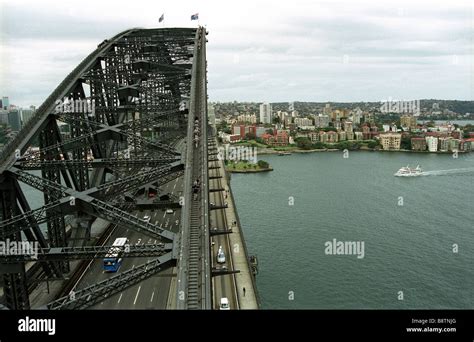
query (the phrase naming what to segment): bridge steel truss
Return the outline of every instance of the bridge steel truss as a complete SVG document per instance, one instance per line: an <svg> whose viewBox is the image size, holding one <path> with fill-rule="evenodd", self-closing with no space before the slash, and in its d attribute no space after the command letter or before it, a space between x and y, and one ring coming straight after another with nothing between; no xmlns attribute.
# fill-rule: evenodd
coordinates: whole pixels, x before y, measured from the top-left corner
<svg viewBox="0 0 474 342"><path fill-rule="evenodd" d="M185 203L181 219L182 224L180 238L178 263L177 272L177 309L212 309L212 289L211 282L212 274L211 265L209 223L209 188L207 140L208 123L207 116L207 87L206 36L207 32L202 28L196 34L197 43L195 47L195 57L193 63L193 70L190 105L187 140L187 161L184 179ZM199 180L199 190L195 193L190 185Z"/></svg>
<svg viewBox="0 0 474 342"><path fill-rule="evenodd" d="M67 76L39 108L18 134L5 146L0 155L0 241L19 243L27 241L39 247L36 260L26 256L13 257L0 252L0 272L4 306L10 309L30 309L29 293L38 279L29 279L26 264L31 263L43 268L46 279L59 279L71 272L69 261L75 259L91 259L103 256L107 252L104 248L88 246L92 222L97 218L144 233L159 239L159 245L132 249L123 256L152 256L157 257L141 267L110 278L106 281L89 287L74 297L60 298L46 307L51 309L83 308L94 304L97 298L104 298L104 294L112 295L165 268L175 265L178 240L174 233L140 219L125 206L124 193L134 193L147 184L161 185L184 174L186 159L174 147L179 140L185 138L191 117L188 104L191 93L191 80L195 74L197 45L206 48L201 39L203 28L164 28L160 29L130 29L104 41ZM25 184L43 193L43 203L32 203L25 194ZM68 223L70 219L84 224L71 225L72 235L83 239L70 239Z"/></svg>

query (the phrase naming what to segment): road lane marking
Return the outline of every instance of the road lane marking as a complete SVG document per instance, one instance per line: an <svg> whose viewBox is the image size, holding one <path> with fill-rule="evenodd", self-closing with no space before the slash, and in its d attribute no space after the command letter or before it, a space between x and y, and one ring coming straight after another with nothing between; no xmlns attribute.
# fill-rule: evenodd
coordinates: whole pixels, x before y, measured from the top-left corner
<svg viewBox="0 0 474 342"><path fill-rule="evenodd" d="M121 293L117 302L117 304L119 304L122 298L123 293Z"/></svg>
<svg viewBox="0 0 474 342"><path fill-rule="evenodd" d="M150 301L151 303L153 301L154 295L154 291L153 291Z"/></svg>
<svg viewBox="0 0 474 342"><path fill-rule="evenodd" d="M141 289L141 284L139 287L133 303L133 305L135 305L140 291Z"/></svg>

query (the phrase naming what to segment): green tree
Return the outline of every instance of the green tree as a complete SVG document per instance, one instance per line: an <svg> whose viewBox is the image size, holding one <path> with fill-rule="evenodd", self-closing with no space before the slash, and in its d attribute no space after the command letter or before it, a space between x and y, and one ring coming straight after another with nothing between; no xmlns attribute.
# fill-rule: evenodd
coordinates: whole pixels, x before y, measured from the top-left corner
<svg viewBox="0 0 474 342"><path fill-rule="evenodd" d="M326 148L326 145L324 143L320 142L317 142L313 144L313 148L318 149L322 149Z"/></svg>
<svg viewBox="0 0 474 342"><path fill-rule="evenodd" d="M264 169L269 167L269 166L268 162L261 160L260 159L257 163L257 164L259 168L263 168Z"/></svg>
<svg viewBox="0 0 474 342"><path fill-rule="evenodd" d="M380 144L377 141L373 140L371 142L370 140L367 144L368 148L372 148L372 149L378 146Z"/></svg>
<svg viewBox="0 0 474 342"><path fill-rule="evenodd" d="M402 149L411 150L411 138L408 136L404 136L406 137L402 137L400 147Z"/></svg>
<svg viewBox="0 0 474 342"><path fill-rule="evenodd" d="M251 140L255 139L255 134L253 132L249 132L248 134L247 132L245 136L246 140Z"/></svg>
<svg viewBox="0 0 474 342"><path fill-rule="evenodd" d="M312 144L310 139L308 138L302 137L297 140L297 147L304 150L308 150L312 148Z"/></svg>

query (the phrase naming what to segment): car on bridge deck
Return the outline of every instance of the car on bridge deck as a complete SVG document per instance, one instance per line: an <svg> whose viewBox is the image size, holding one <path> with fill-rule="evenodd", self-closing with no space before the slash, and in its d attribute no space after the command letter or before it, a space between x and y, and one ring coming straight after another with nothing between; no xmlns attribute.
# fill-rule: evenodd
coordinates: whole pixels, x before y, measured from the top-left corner
<svg viewBox="0 0 474 342"><path fill-rule="evenodd" d="M229 301L227 297L224 297L220 299L220 305L219 310L230 310L230 308Z"/></svg>
<svg viewBox="0 0 474 342"><path fill-rule="evenodd" d="M217 257L217 262L220 263L224 263L226 262L224 250L223 252L223 249L221 245L218 250Z"/></svg>

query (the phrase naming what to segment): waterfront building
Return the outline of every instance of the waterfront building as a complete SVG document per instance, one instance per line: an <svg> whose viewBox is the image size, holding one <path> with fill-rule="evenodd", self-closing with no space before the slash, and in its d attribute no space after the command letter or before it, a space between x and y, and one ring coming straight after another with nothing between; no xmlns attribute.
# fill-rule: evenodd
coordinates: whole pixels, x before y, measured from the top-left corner
<svg viewBox="0 0 474 342"><path fill-rule="evenodd" d="M327 143L328 141L328 136L327 132L323 131L320 131L319 134L319 141L323 143Z"/></svg>
<svg viewBox="0 0 474 342"><path fill-rule="evenodd" d="M371 127L368 124L364 123L362 127L363 139L363 140L367 140L372 139Z"/></svg>
<svg viewBox="0 0 474 342"><path fill-rule="evenodd" d="M452 137L440 137L439 140L439 150L442 152L447 152L450 150L451 142Z"/></svg>
<svg viewBox="0 0 474 342"><path fill-rule="evenodd" d="M412 150L417 151L424 151L427 149L427 145L426 141L424 137L413 137L412 139L411 137L411 142Z"/></svg>
<svg viewBox="0 0 474 342"><path fill-rule="evenodd" d="M264 140L265 144L272 146L287 146L289 142L289 136L287 131L283 130L278 130L274 135L266 133L262 135L262 139Z"/></svg>
<svg viewBox="0 0 474 342"><path fill-rule="evenodd" d="M308 138L313 143L318 142L319 140L319 133L317 132L301 132L296 134L296 138L302 138L300 137Z"/></svg>
<svg viewBox="0 0 474 342"><path fill-rule="evenodd" d="M328 131L327 134L327 142L330 143L337 143L339 141L338 137L339 137L338 133L334 131Z"/></svg>
<svg viewBox="0 0 474 342"><path fill-rule="evenodd" d="M398 150L400 149L401 139L401 134L392 132L388 133L383 133L379 135L381 144L383 149L386 150Z"/></svg>
<svg viewBox="0 0 474 342"><path fill-rule="evenodd" d="M255 133L256 137L262 137L262 135L266 133L267 128L261 126L257 126L256 129Z"/></svg>
<svg viewBox="0 0 474 342"><path fill-rule="evenodd" d="M438 149L438 137L434 136L426 136L425 138L427 145L429 151L432 152L436 152Z"/></svg>
<svg viewBox="0 0 474 342"><path fill-rule="evenodd" d="M233 134L235 135L239 134L241 139L245 139L247 138L247 134L254 135L252 136L256 137L256 126L254 125L234 125L233 128Z"/></svg>
<svg viewBox="0 0 474 342"><path fill-rule="evenodd" d="M452 138L450 141L449 151L453 152L454 151L459 151L460 149L461 140L459 139Z"/></svg>

